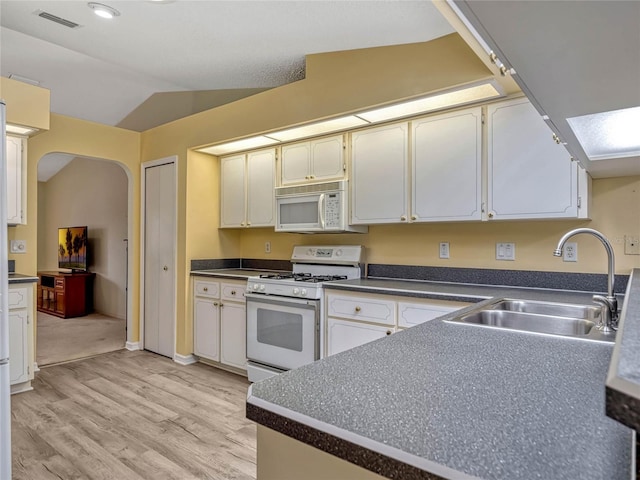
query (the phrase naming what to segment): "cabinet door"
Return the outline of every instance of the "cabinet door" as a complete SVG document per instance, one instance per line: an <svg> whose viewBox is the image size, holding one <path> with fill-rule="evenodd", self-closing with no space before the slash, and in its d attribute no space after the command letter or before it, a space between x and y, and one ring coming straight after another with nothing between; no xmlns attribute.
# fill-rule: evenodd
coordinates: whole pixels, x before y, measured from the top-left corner
<svg viewBox="0 0 640 480"><path fill-rule="evenodd" d="M398 326L408 328L442 316L459 309L464 308L471 304L466 302L440 301L436 300L432 303L398 302Z"/></svg>
<svg viewBox="0 0 640 480"><path fill-rule="evenodd" d="M282 146L281 153L281 186L308 182L310 174L310 158L311 150L309 142L304 142Z"/></svg>
<svg viewBox="0 0 640 480"><path fill-rule="evenodd" d="M563 146L555 143L552 138L553 134L535 109L527 99L518 99L510 101L488 105L488 215L490 219L569 218L578 216L577 166Z"/></svg>
<svg viewBox="0 0 640 480"><path fill-rule="evenodd" d="M311 180L315 182L327 181L344 178L344 144L343 135L336 136L312 141L310 143L311 156L310 161L310 170Z"/></svg>
<svg viewBox="0 0 640 480"><path fill-rule="evenodd" d="M408 211L408 124L401 123L359 131L352 134L351 220L351 224L369 224L406 222Z"/></svg>
<svg viewBox="0 0 640 480"><path fill-rule="evenodd" d="M275 149L270 149L256 152L252 152L247 155L247 226L256 227L275 226Z"/></svg>
<svg viewBox="0 0 640 480"><path fill-rule="evenodd" d="M9 324L10 384L14 384L29 381L28 359L28 315L26 310L17 310L15 311L10 311L8 316Z"/></svg>
<svg viewBox="0 0 640 480"><path fill-rule="evenodd" d="M65 293L61 291L56 291L54 292L55 298L55 312L64 315L66 314L65 303Z"/></svg>
<svg viewBox="0 0 640 480"><path fill-rule="evenodd" d="M384 337L393 333L394 329L391 327L386 327L331 318L329 318L327 324L328 331L327 338L327 354L331 355L342 352Z"/></svg>
<svg viewBox="0 0 640 480"><path fill-rule="evenodd" d="M246 309L244 304L233 302L224 302L221 307L221 340L220 359L221 363L236 367L246 371Z"/></svg>
<svg viewBox="0 0 640 480"><path fill-rule="evenodd" d="M435 221L481 220L481 197L482 125L482 110L477 107L448 114L433 116L412 122L413 161L412 166L412 195L411 220L420 222Z"/></svg>
<svg viewBox="0 0 640 480"><path fill-rule="evenodd" d="M23 169L27 169L23 162L23 152L26 141L20 137L6 136L6 143L7 181L7 222L10 224L21 224L26 223L22 213L26 211L26 205L23 205L24 198Z"/></svg>
<svg viewBox="0 0 640 480"><path fill-rule="evenodd" d="M221 158L220 163L221 172L220 183L220 200L221 204L220 221L220 227L244 227L246 214L245 177L245 154Z"/></svg>
<svg viewBox="0 0 640 480"><path fill-rule="evenodd" d="M195 297L194 304L194 353L199 356L215 361L219 361L220 357L219 353L220 309L218 300L205 298Z"/></svg>

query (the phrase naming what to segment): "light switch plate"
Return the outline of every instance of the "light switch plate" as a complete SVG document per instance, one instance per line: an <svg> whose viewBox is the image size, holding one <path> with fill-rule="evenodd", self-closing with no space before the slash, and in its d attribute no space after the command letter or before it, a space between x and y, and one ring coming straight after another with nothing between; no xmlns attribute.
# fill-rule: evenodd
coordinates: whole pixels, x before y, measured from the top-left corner
<svg viewBox="0 0 640 480"><path fill-rule="evenodd" d="M11 240L10 243L10 252L19 254L22 253L26 253L26 240Z"/></svg>
<svg viewBox="0 0 640 480"><path fill-rule="evenodd" d="M511 261L515 260L515 243L496 243L496 260L504 260Z"/></svg>
<svg viewBox="0 0 640 480"><path fill-rule="evenodd" d="M449 259L450 252L449 247L449 242L441 242L439 245L439 258L444 259Z"/></svg>

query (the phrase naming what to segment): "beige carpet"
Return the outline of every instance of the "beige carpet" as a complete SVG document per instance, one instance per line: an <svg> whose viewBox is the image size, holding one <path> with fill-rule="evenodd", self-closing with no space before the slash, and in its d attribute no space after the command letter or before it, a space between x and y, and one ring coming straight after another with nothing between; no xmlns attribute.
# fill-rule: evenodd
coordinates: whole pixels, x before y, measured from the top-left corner
<svg viewBox="0 0 640 480"><path fill-rule="evenodd" d="M117 350L124 348L126 321L96 313L82 317L70 318L60 318L41 312L37 312L37 336L36 359L38 366L48 365L87 357Z"/></svg>

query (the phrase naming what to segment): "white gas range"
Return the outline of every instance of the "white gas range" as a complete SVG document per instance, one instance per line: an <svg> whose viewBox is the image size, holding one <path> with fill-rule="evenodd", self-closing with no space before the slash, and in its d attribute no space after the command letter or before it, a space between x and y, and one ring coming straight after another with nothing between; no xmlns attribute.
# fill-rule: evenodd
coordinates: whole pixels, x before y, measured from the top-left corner
<svg viewBox="0 0 640 480"><path fill-rule="evenodd" d="M247 303L247 368L250 381L254 382L312 362L322 357L324 346L324 328L321 324L323 304L323 282L361 277L365 249L361 246L345 245L341 246L295 246L292 254L293 272L287 273L268 274L248 278L246 299Z"/></svg>

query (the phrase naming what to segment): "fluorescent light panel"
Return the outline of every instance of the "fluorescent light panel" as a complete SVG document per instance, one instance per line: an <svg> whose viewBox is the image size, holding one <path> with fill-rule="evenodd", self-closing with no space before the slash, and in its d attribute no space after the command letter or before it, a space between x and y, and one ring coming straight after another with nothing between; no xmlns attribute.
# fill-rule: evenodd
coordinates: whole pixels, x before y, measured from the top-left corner
<svg viewBox="0 0 640 480"><path fill-rule="evenodd" d="M392 120L428 112L481 101L503 96L502 88L492 80L478 84L474 84L465 88L451 90L424 98L367 111L344 117L337 118L253 137L200 149L198 151L215 155L219 155L291 141L339 131L374 123Z"/></svg>
<svg viewBox="0 0 640 480"><path fill-rule="evenodd" d="M37 131L37 129L33 128L18 126L19 125L6 124L6 132L11 134L24 135L29 135Z"/></svg>
<svg viewBox="0 0 640 480"><path fill-rule="evenodd" d="M256 137L252 137L227 143L199 149L198 151L215 155L222 155L239 151L263 147L279 143L279 141L265 136L260 136Z"/></svg>
<svg viewBox="0 0 640 480"><path fill-rule="evenodd" d="M457 106L501 96L502 94L493 83L486 83L460 90L456 90L420 99L369 111L357 114L358 116L372 123L386 121L436 110Z"/></svg>
<svg viewBox="0 0 640 480"><path fill-rule="evenodd" d="M640 155L640 106L630 108L568 118L568 122L589 159L594 161L599 160L622 158Z"/></svg>
<svg viewBox="0 0 640 480"><path fill-rule="evenodd" d="M269 133L266 135L279 141L289 141L347 129L368 124L367 120L353 116L348 116L325 121L281 131Z"/></svg>

